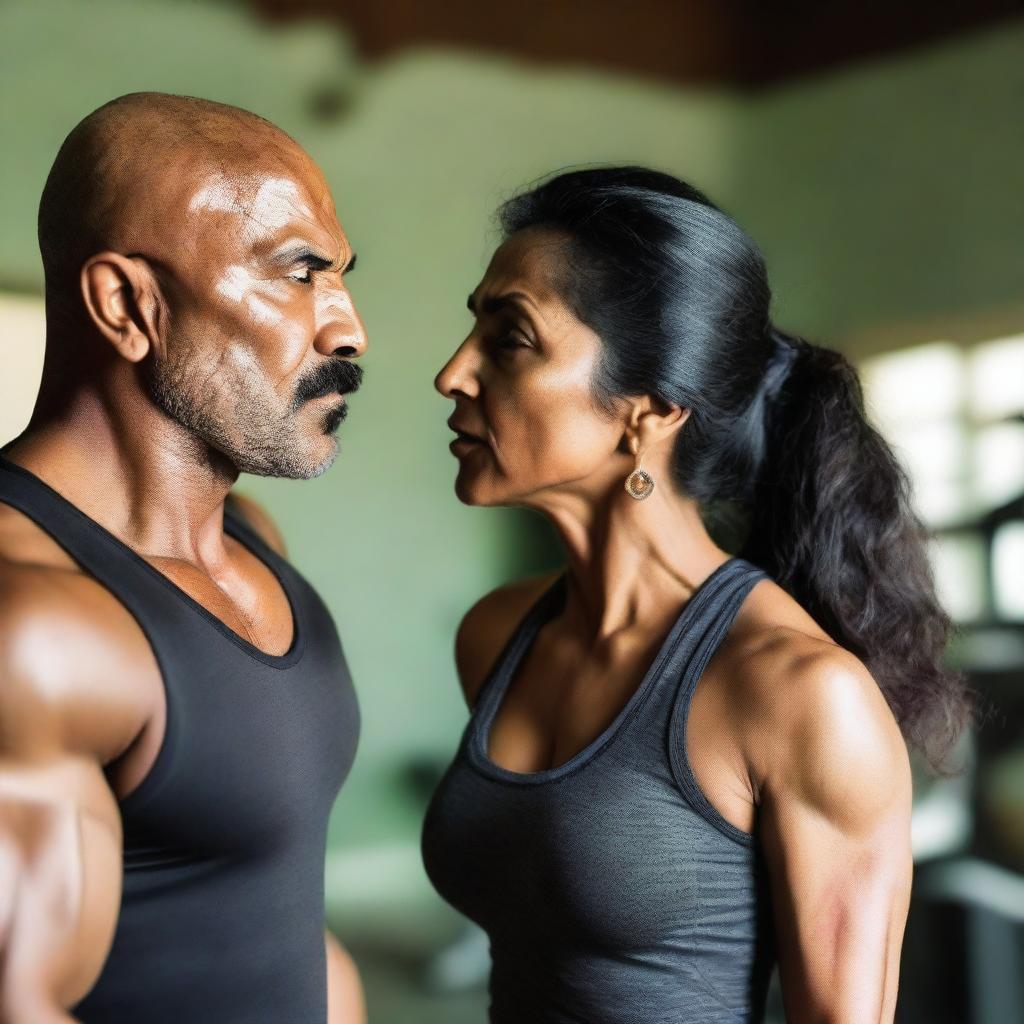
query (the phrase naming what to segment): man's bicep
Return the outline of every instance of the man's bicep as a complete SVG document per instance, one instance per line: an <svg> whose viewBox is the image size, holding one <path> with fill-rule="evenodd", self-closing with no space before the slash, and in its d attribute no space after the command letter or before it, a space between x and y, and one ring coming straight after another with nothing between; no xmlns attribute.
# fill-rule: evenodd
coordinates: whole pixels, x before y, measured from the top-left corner
<svg viewBox="0 0 1024 1024"><path fill-rule="evenodd" d="M43 1020L80 999L95 982L111 944L120 902L122 874L121 827L117 804L102 767L104 749L132 727L130 714L117 715L117 702L99 704L100 712L84 710L103 689L78 669L68 639L80 623L54 600L34 609L32 590L5 591L0 606L0 919L0 1002L12 1020ZM102 726L82 727L96 717L103 719ZM130 723L121 730L121 717Z"/></svg>
<svg viewBox="0 0 1024 1024"><path fill-rule="evenodd" d="M122 875L122 842L116 804L98 765L82 764L80 759L56 756L31 765L0 764L0 862L2 866L2 926L0 944L0 986L4 1006L19 1008L67 1008L82 998L96 981L112 942L120 902Z"/></svg>

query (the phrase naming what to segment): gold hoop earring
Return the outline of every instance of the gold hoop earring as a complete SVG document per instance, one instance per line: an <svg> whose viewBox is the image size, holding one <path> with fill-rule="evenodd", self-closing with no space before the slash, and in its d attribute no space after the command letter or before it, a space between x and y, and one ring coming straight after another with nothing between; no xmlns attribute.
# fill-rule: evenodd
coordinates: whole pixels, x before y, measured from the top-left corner
<svg viewBox="0 0 1024 1024"><path fill-rule="evenodd" d="M625 490L634 500L644 500L653 492L655 485L653 477L645 470L640 467L641 458L638 453L636 467L625 480Z"/></svg>

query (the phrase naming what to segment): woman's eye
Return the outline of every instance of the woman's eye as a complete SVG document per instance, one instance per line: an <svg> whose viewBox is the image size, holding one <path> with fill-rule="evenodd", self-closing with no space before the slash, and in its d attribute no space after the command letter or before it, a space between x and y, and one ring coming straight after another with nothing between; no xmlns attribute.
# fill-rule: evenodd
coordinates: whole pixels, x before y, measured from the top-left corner
<svg viewBox="0 0 1024 1024"><path fill-rule="evenodd" d="M529 343L524 340L522 336L514 333L508 333L497 338L497 348L508 351L520 348L530 348Z"/></svg>

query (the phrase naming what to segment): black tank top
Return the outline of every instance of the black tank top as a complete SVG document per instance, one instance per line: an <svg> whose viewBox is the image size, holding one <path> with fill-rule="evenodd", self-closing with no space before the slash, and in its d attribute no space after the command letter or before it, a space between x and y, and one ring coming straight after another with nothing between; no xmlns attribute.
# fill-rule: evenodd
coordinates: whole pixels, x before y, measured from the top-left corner
<svg viewBox="0 0 1024 1024"><path fill-rule="evenodd" d="M333 801L352 763L359 733L359 711L342 647L330 614L311 586L240 518L226 509L223 528L272 570L289 599L294 625L292 647L281 656L268 655L226 626L149 563L33 474L0 455L0 500L29 516L133 614L155 653L166 695L166 735L150 772L119 805L124 827L124 890L112 949L94 988L71 1012L86 1024L325 1024L324 874L326 827Z"/></svg>
<svg viewBox="0 0 1024 1024"><path fill-rule="evenodd" d="M703 794L688 763L684 731L695 683L727 632L746 595L766 573L736 556L713 571L685 604L641 683L607 730L558 768L519 774L496 765L487 755L489 731L509 682L542 625L565 606L564 573L537 601L514 632L483 685L454 760L435 793L425 820L421 845L428 874L441 895L488 932L492 957L490 1020L496 1024L735 1024L761 1020L774 956L766 869L757 839L726 821Z"/></svg>

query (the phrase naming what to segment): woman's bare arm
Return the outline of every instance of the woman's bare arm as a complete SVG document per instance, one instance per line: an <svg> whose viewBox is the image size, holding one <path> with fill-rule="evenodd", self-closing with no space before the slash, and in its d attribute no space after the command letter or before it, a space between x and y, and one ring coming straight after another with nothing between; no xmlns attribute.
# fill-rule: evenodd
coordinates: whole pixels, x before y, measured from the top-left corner
<svg viewBox="0 0 1024 1024"><path fill-rule="evenodd" d="M906 746L880 689L861 663L847 652L823 643L814 654L800 659L780 685L764 737L763 773L760 783L760 833L770 874L780 972L787 1024L892 1024L895 1010L901 947L911 888L912 864L910 843L911 777Z"/></svg>

